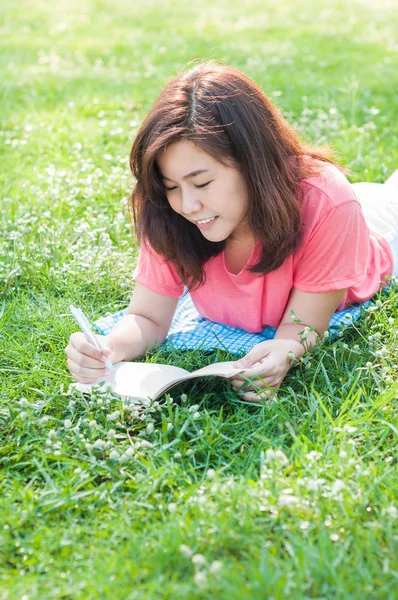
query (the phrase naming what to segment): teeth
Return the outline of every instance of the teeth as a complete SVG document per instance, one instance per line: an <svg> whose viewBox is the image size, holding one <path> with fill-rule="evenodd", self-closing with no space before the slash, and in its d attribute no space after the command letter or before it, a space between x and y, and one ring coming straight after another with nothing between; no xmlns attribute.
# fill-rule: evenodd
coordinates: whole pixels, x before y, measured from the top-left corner
<svg viewBox="0 0 398 600"><path fill-rule="evenodd" d="M212 221L217 217L213 217L213 218L197 221L198 224L204 224Z"/></svg>

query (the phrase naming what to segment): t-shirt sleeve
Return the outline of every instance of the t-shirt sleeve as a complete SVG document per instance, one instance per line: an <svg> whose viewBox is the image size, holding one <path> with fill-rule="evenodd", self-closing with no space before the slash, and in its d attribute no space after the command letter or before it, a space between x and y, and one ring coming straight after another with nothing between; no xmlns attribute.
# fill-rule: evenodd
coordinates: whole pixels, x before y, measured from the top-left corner
<svg viewBox="0 0 398 600"><path fill-rule="evenodd" d="M184 290L184 286L174 266L158 254L152 248L148 248L143 244L141 244L137 265L133 272L133 279L144 286L153 291L163 295L177 297L181 296Z"/></svg>
<svg viewBox="0 0 398 600"><path fill-rule="evenodd" d="M302 291L311 293L324 292L352 287L362 281L366 276L366 271L369 249L369 231L360 204L356 201L350 201L334 207L327 214L314 228L304 242L300 257L295 267L293 280L295 287Z"/></svg>

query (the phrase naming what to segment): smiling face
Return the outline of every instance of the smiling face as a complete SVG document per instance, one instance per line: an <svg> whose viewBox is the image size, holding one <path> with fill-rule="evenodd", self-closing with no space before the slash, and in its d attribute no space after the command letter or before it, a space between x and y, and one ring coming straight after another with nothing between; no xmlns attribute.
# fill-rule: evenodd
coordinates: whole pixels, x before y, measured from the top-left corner
<svg viewBox="0 0 398 600"><path fill-rule="evenodd" d="M182 140L173 143L164 150L157 159L168 202L173 210L196 225L207 240L215 242L226 240L234 233L234 238L243 240L250 235L247 220L249 204L247 186L242 176L237 169L227 168L191 141ZM211 219L207 224L200 221Z"/></svg>

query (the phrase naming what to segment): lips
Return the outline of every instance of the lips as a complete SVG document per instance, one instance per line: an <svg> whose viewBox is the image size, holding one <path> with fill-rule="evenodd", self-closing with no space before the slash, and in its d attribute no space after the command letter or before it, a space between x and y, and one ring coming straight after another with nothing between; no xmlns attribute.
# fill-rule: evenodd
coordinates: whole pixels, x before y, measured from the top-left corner
<svg viewBox="0 0 398 600"><path fill-rule="evenodd" d="M214 217L202 218L204 219L196 220L193 222L196 224L205 224L202 222L211 221L209 220L213 220L217 217L215 215Z"/></svg>

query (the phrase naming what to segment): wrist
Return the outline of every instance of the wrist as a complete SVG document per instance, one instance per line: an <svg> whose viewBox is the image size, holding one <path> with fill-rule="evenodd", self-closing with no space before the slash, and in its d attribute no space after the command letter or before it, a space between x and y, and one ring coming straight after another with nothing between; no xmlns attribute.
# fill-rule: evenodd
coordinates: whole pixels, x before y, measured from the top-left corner
<svg viewBox="0 0 398 600"><path fill-rule="evenodd" d="M274 339L280 339L289 340L292 346L291 350L297 358L302 357L309 349L313 345L315 345L316 341L319 337L315 330L311 331L309 327L303 324L291 323L281 323L278 328Z"/></svg>

